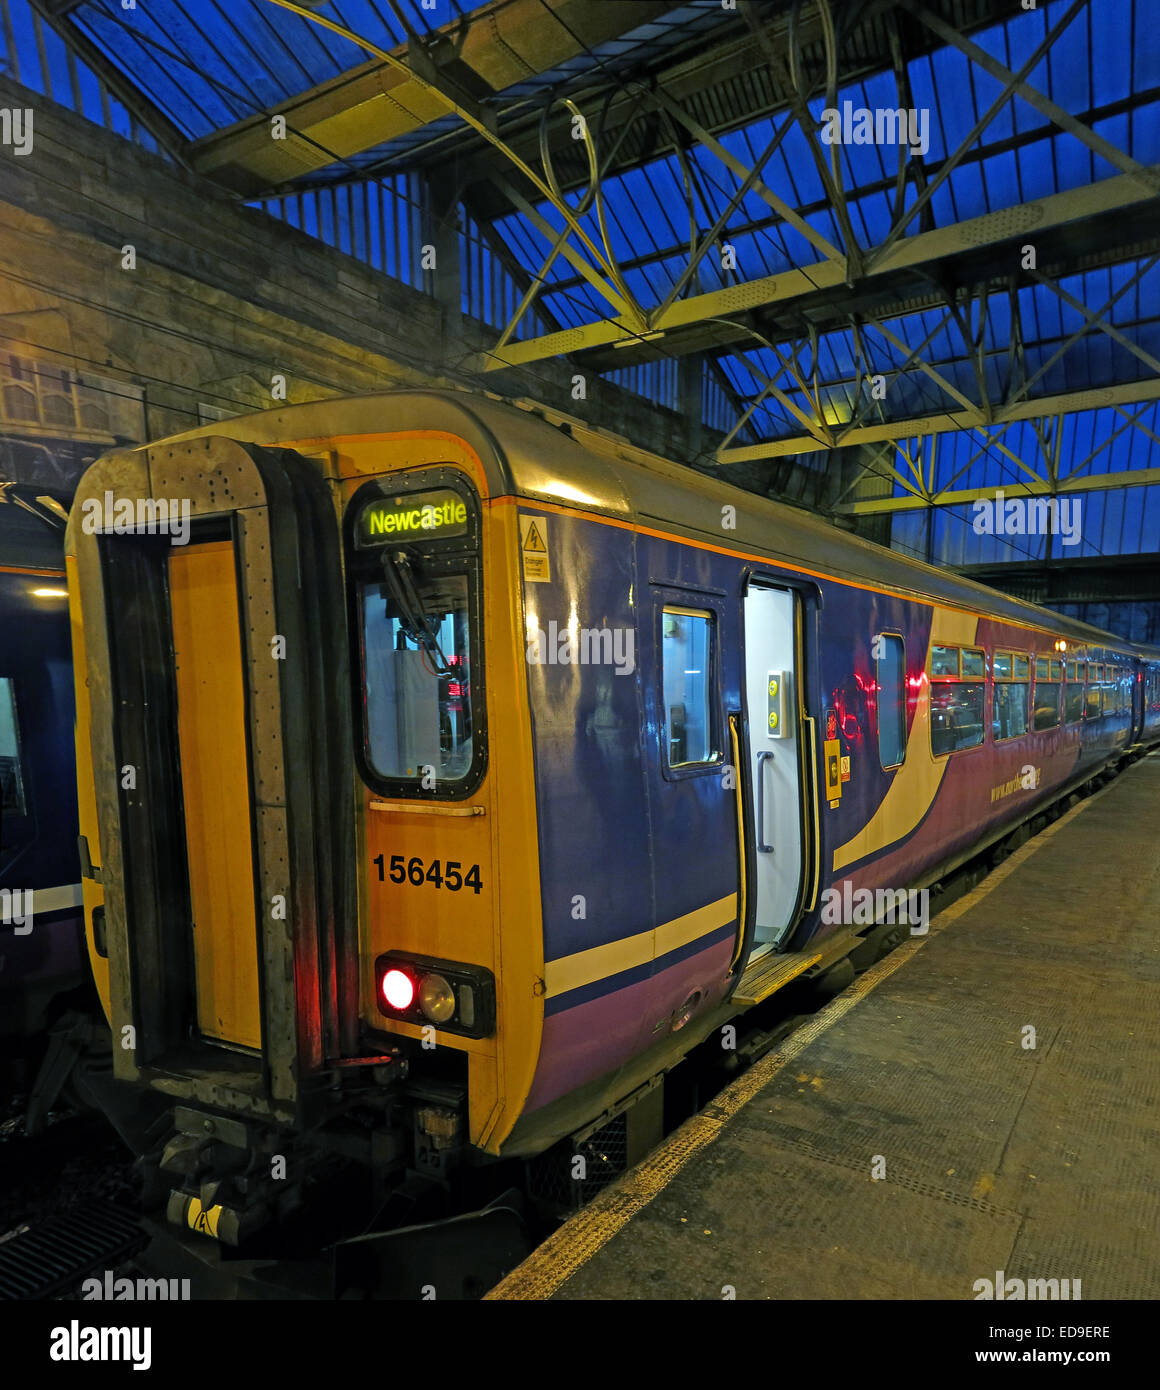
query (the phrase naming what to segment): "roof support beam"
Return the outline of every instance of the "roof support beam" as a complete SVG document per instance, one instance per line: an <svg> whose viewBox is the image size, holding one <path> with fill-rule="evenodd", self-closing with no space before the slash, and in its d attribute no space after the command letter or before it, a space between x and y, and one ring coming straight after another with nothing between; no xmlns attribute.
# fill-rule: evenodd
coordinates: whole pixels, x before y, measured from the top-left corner
<svg viewBox="0 0 1160 1390"><path fill-rule="evenodd" d="M1150 380L1023 401L1012 406L999 408L988 429L1012 422L1105 407L1109 408L1160 399L1160 378ZM843 435L841 445L891 442L902 439L979 428L977 409L958 412L941 412L908 420L898 420L879 425L864 426ZM828 446L807 434L752 445L721 450L715 459L718 464L738 463L818 451Z"/></svg>
<svg viewBox="0 0 1160 1390"><path fill-rule="evenodd" d="M1046 497L1094 491L1145 486L1160 483L1160 469L1141 469L1114 473L1092 475L1066 480L1056 484L1046 480L1031 482L1009 482L988 487L971 488L940 494L934 504L939 507L968 504L980 500L994 500L997 489L1013 497L1041 496ZM840 505L836 510L844 515L878 515L919 510L933 506L925 497L906 496L868 500Z"/></svg>
<svg viewBox="0 0 1160 1390"><path fill-rule="evenodd" d="M1144 174L1147 187L1145 170L1140 164L1023 80L1022 73L1031 69L1021 69L1019 75L1014 74L1001 63L915 0L901 0L902 4L938 36L962 52L991 76L1005 84L1059 128L1075 136L1112 166L1127 174ZM1046 42L1050 45L1072 16L1070 11ZM1080 5L1087 4L1089 0L1079 0Z"/></svg>
<svg viewBox="0 0 1160 1390"><path fill-rule="evenodd" d="M429 40L399 47L337 77L268 110L200 140L193 147L194 168L248 197L257 197L285 183L417 130L448 113L445 97L485 115L476 102L585 53L585 49L618 37L670 9L675 0L604 0L594 7L585 0L497 0L444 27ZM275 142L269 139L270 119L281 114L299 139Z"/></svg>
<svg viewBox="0 0 1160 1390"><path fill-rule="evenodd" d="M949 158L942 165L936 177L925 186L900 220L896 222L887 238L875 252L875 256L882 256L902 236L907 226L923 211L938 189L1018 90L1026 87L1024 80L1050 50L1060 35L1089 0L1073 0L1071 5L1015 74L1002 67L1005 84L1003 90L978 120ZM958 38L958 32L947 26L949 33Z"/></svg>
<svg viewBox="0 0 1160 1390"><path fill-rule="evenodd" d="M1000 247L1032 234L1042 238L1045 233L1085 219L1093 219L1117 211L1137 211L1154 201L1160 188L1160 168L1147 170L1153 188L1142 187L1136 175L1123 175L899 240L876 253L860 285L891 275L932 275L938 262L959 255ZM844 261L827 259L808 266L676 301L650 321L649 332L659 337L668 332L761 307L777 306L782 310L821 291L834 290L845 284ZM477 370L488 371L568 353L639 342L639 327L616 316L506 346L478 364ZM751 330L741 322L731 334L728 324L719 325L722 343L751 337ZM573 262L577 269L591 280L592 266Z"/></svg>

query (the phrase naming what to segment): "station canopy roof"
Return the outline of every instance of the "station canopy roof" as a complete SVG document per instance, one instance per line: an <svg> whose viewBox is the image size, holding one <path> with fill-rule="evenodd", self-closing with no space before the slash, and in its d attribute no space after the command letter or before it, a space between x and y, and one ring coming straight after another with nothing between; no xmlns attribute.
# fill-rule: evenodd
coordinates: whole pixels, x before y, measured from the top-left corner
<svg viewBox="0 0 1160 1390"><path fill-rule="evenodd" d="M465 288L463 308L492 327L492 345L468 365L482 380L503 367L565 355L581 369L627 379L632 370L694 357L733 415L714 422L719 463L808 456L861 444L881 485L856 507L889 511L962 501L979 476L1045 490L1155 480L1140 438L1160 439L1160 25L1150 0L1041 0L1028 10L1004 0L693 0L350 0L295 5L268 0L68 0L2 0L12 70L50 72L61 56L43 45L49 30L170 156L259 206L378 185L452 203L483 239L512 291L502 302ZM286 139L270 138L275 116L285 117Z"/></svg>

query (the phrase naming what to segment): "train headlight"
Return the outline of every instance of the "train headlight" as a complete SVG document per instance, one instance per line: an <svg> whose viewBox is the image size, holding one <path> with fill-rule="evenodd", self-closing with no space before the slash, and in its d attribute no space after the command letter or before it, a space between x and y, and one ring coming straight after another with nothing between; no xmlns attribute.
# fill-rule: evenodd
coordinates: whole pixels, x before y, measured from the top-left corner
<svg viewBox="0 0 1160 1390"><path fill-rule="evenodd" d="M432 972L423 976L419 994L419 1005L423 1014L433 1023L443 1023L452 1018L456 1010L456 996L448 981L440 974Z"/></svg>
<svg viewBox="0 0 1160 1390"><path fill-rule="evenodd" d="M492 1037L496 1026L496 994L494 976L486 968L398 952L389 952L375 960L376 999L379 1012L389 1018L421 1027L435 1025L442 1031L475 1038Z"/></svg>

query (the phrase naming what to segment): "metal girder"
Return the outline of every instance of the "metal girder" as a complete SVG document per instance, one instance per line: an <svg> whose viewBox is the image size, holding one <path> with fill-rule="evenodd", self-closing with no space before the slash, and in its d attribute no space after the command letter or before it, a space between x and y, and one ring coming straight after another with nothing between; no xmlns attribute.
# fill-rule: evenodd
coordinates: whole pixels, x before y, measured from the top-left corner
<svg viewBox="0 0 1160 1390"><path fill-rule="evenodd" d="M1095 327L1124 347L1153 371L1160 374L1160 360L1140 347L1113 325L1107 322L1104 316L1114 299L1118 298L1136 283L1149 270L1156 264L1160 257L1153 257L1142 265L1136 276L1119 288L1116 295L1100 310L1093 311L1051 279L1037 272L1031 272L1036 280L1084 318L1083 331Z"/></svg>
<svg viewBox="0 0 1160 1390"><path fill-rule="evenodd" d="M191 149L195 170L250 198L419 128L447 114L446 96L484 116L478 103L484 98L552 68L671 9L675 0L605 0L595 7L584 0L495 0L491 3L443 27L429 41L401 46L391 52L392 63L377 58L276 106L197 141ZM297 139L271 140L271 117L281 115Z"/></svg>
<svg viewBox="0 0 1160 1390"><path fill-rule="evenodd" d="M900 239L909 223L927 207L937 190L1011 99L1026 77L1050 51L1059 36L1090 0L1073 0L1067 10L1015 73L1002 69L1005 76L1004 88L940 167L938 172L894 225L886 239L874 254L881 257ZM958 37L953 28L948 31Z"/></svg>
<svg viewBox="0 0 1160 1390"><path fill-rule="evenodd" d="M332 19L305 8L294 0L266 0L269 4L293 13L362 48L394 71L411 76L444 107L444 114L455 114L473 128L510 161L511 165L536 189L542 198L553 206L597 266L612 279L618 278L612 258L595 245L582 226L568 203L552 185L553 181L549 172L547 182L509 148L480 113L473 103L465 103L428 79L414 73L399 58ZM631 301L627 308L639 319L640 315Z"/></svg>
<svg viewBox="0 0 1160 1390"><path fill-rule="evenodd" d="M715 137L787 110L794 94L755 45L752 29L739 23L717 27L707 40L677 46L675 59L666 55L652 64L644 53L639 85L662 89ZM862 7L844 6L842 85L856 83L890 68L893 54L883 15L893 0L878 0ZM497 218L510 210L499 192L487 186L498 163L463 130L443 134L429 152L419 152L424 164L440 164L470 155L480 185L481 206ZM575 99L596 111L608 97L606 127L619 130L630 118L639 98L632 86L617 83L617 74L600 70L582 88L568 89ZM968 33L986 29L1011 17L1011 0L972 0L968 8L955 0L938 0L952 14L963 17ZM826 36L815 5L801 5L796 17L797 35L809 68L819 69ZM776 52L789 51L790 5L770 0L771 17L762 20ZM630 141L609 172L613 174L674 151L670 141L646 149L641 141ZM529 158L537 149L538 135L534 119L524 121L513 117L508 138L515 149ZM915 59L942 45L918 25L908 55ZM573 161L571 168L561 159L561 184L567 191L584 183L582 161ZM552 148L567 148L567 122L561 118L550 125ZM741 3L734 18L741 20Z"/></svg>
<svg viewBox="0 0 1160 1390"><path fill-rule="evenodd" d="M908 420L896 420L885 424L860 427L841 436L841 446L890 442L921 436L984 428L991 429L1009 423L1093 409L1108 408L1160 399L1160 377L1150 380L1021 401L1009 407L999 407L989 425L980 427L977 410L936 413ZM719 464L738 463L817 451L828 447L810 434L720 450L714 460Z"/></svg>
<svg viewBox="0 0 1160 1390"><path fill-rule="evenodd" d="M1142 469L1115 473L1082 476L1059 482L1040 480L1032 482L1008 481L984 487L969 488L940 494L934 503L924 497L909 496L871 499L839 505L835 510L845 515L878 515L926 509L934 505L940 507L967 504L980 500L993 500L998 489L1012 497L1052 496L1082 492L1142 486L1160 483L1160 469Z"/></svg>
<svg viewBox="0 0 1160 1390"><path fill-rule="evenodd" d="M977 253L1065 227L1071 223L1144 209L1160 193L1160 165L1146 170L1152 190L1141 187L1138 175L1123 175L899 240L867 269L862 285L893 276L913 280L915 273L930 275L934 265L958 256ZM822 291L837 291L845 286L844 262L827 259L810 265L676 301L649 321L649 332L655 336L762 307L777 306L780 312ZM479 365L479 370L493 370L574 352L631 344L641 338L639 327L615 316L509 345ZM717 345L746 339L752 331L740 322L731 335L727 324L719 325L714 340Z"/></svg>
<svg viewBox="0 0 1160 1390"><path fill-rule="evenodd" d="M1008 86L1060 129L1075 136L1114 167L1127 174L1144 174L1144 169L1139 163L1027 83L1021 74L1014 73L916 0L898 0L901 4L944 41L958 49L992 77ZM1077 0L1077 9L1089 0ZM1065 27L1061 21L1056 32Z"/></svg>
<svg viewBox="0 0 1160 1390"><path fill-rule="evenodd" d="M105 54L95 43L67 17L78 4L63 4L58 0L31 0L32 8L60 37L64 43L96 76L137 122L155 138L160 146L184 168L190 168L189 155L190 143L182 131L157 107L138 88Z"/></svg>

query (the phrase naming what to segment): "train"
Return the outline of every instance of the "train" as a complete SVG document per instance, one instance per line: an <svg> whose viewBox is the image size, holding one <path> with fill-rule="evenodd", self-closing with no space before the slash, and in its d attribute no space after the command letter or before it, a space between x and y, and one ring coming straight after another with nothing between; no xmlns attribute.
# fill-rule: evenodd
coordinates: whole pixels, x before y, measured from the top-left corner
<svg viewBox="0 0 1160 1390"><path fill-rule="evenodd" d="M622 1118L639 1141L655 1131L663 1081L682 1059L789 984L838 971L887 921L926 931L922 896L961 865L1160 741L1160 649L1146 648L919 562L552 412L474 392L396 391L273 408L102 457L82 475L65 538L76 689L80 853L87 949L110 1029L117 1124L139 1152L151 1210L188 1245L236 1253L348 1241L453 1216L456 1198Z"/></svg>
<svg viewBox="0 0 1160 1390"><path fill-rule="evenodd" d="M73 1005L88 1006L89 966L84 934L78 857L72 661L64 563L64 535L69 496L57 490L11 481L0 483L0 1107L6 1110L17 1094L27 1097L45 1052L49 1027Z"/></svg>

